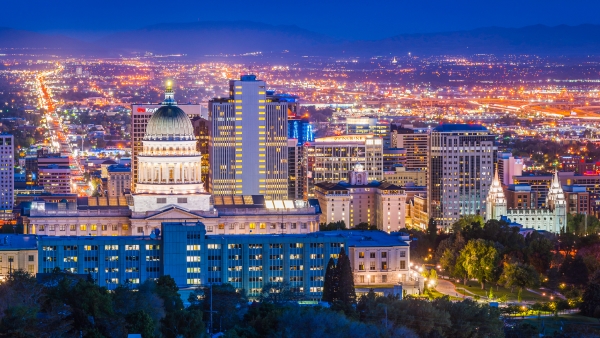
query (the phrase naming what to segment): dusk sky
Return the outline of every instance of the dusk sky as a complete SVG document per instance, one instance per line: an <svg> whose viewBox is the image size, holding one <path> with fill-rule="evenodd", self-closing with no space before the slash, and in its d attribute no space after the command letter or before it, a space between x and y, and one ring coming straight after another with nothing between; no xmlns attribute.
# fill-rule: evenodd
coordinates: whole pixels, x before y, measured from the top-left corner
<svg viewBox="0 0 600 338"><path fill-rule="evenodd" d="M341 0L269 1L262 2L243 0L216 1L182 0L163 1L153 0L119 1L115 0L95 1L67 0L45 1L8 1L3 3L2 9L5 14L0 26L37 31L67 33L71 35L92 37L113 31L134 29L157 23L173 22L246 20L279 25L295 25L309 30L339 38L352 39L377 39L405 33L439 32L492 26L515 27L537 24L556 25L563 24L574 25L586 23L600 24L600 2L587 0L560 1L556 0L506 0L502 1L446 0L411 1L401 0L387 1Z"/></svg>

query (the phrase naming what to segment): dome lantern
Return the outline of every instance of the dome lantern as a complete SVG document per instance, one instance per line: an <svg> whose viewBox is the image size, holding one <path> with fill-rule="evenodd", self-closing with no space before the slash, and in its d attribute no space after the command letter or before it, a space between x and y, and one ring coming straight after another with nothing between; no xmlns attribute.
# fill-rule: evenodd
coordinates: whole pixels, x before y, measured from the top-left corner
<svg viewBox="0 0 600 338"><path fill-rule="evenodd" d="M157 109L152 115L147 125L144 140L149 141L190 141L195 140L192 123L186 113L178 107L174 97L171 81L168 80L165 91L165 99L162 103L163 106Z"/></svg>

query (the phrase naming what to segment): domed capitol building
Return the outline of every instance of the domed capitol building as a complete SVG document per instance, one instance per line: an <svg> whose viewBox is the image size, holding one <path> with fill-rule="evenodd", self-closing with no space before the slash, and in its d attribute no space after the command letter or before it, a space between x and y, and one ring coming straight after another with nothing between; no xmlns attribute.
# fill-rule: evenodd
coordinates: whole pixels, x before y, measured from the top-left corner
<svg viewBox="0 0 600 338"><path fill-rule="evenodd" d="M212 196L206 192L201 177L201 154L197 150L193 126L188 116L177 105L171 85L167 85L162 106L154 112L147 125L141 152L138 156L138 172L135 191L128 197L89 197L77 198L76 202L70 202L57 196L56 200L34 200L31 204L29 215L24 217L25 233L54 236L104 236L147 235L160 228L162 222L203 222L209 234L289 234L308 233L318 230L318 206L310 206L304 201L280 200L267 200L261 195L232 195Z"/></svg>

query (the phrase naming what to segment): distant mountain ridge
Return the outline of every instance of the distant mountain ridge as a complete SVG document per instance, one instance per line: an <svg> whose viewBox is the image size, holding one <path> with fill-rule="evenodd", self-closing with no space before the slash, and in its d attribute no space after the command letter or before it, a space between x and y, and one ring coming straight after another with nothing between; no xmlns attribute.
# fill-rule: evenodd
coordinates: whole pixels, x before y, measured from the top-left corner
<svg viewBox="0 0 600 338"><path fill-rule="evenodd" d="M248 21L205 21L186 23L166 23L153 25L139 29L114 33L93 42L85 42L62 35L52 35L0 27L0 49L13 48L40 48L61 50L65 53L72 53L125 55L134 52L151 52L159 54L186 54L192 57L198 56L259 52L276 55L285 51L293 55L349 56L402 55L411 52L416 55L451 54L461 54L465 55L483 53L507 54L570 55L581 55L600 54L600 25L554 26L535 25L519 28L488 27L462 31L416 34L403 34L384 39L350 41L337 39L292 25L273 25Z"/></svg>
<svg viewBox="0 0 600 338"><path fill-rule="evenodd" d="M490 53L511 54L509 53L526 54L558 55L587 54L600 53L600 25L585 24L576 26L561 25L555 26L536 25L519 28L488 27L462 31L439 33L398 35L387 39L369 42L357 42L353 44L353 48L359 48L371 47L381 52L394 49L398 53L401 49L424 54L450 54L457 53L461 54Z"/></svg>
<svg viewBox="0 0 600 338"><path fill-rule="evenodd" d="M99 40L95 43L104 48L118 48L129 51L140 50L150 51L163 54L185 54L201 56L211 54L236 54L261 51L265 52L291 50L312 49L317 46L336 43L335 39L294 26L276 26L248 21L222 22L203 21L205 22L159 24L132 31L115 33Z"/></svg>
<svg viewBox="0 0 600 338"><path fill-rule="evenodd" d="M20 48L43 49L89 49L94 47L87 43L62 35L46 34L23 30L19 30L6 27L0 27L0 49Z"/></svg>

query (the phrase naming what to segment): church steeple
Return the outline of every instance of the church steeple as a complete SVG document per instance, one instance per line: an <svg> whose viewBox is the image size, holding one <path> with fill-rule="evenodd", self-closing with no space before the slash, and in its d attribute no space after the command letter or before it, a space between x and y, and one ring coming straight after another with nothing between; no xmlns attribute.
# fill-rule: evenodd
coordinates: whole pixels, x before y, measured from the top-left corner
<svg viewBox="0 0 600 338"><path fill-rule="evenodd" d="M566 201L564 193L558 177L558 171L555 171L549 191L546 200L547 206L552 209L560 205L566 205Z"/></svg>
<svg viewBox="0 0 600 338"><path fill-rule="evenodd" d="M495 219L500 219L501 216L505 216L507 212L507 203L504 192L499 180L498 173L497 169L496 169L494 178L490 187L486 201L486 220Z"/></svg>
<svg viewBox="0 0 600 338"><path fill-rule="evenodd" d="M549 191L546 200L547 207L553 212L554 216L554 222L552 232L558 233L566 227L567 221L567 215L566 200L565 195L558 177L558 171L555 171Z"/></svg>

